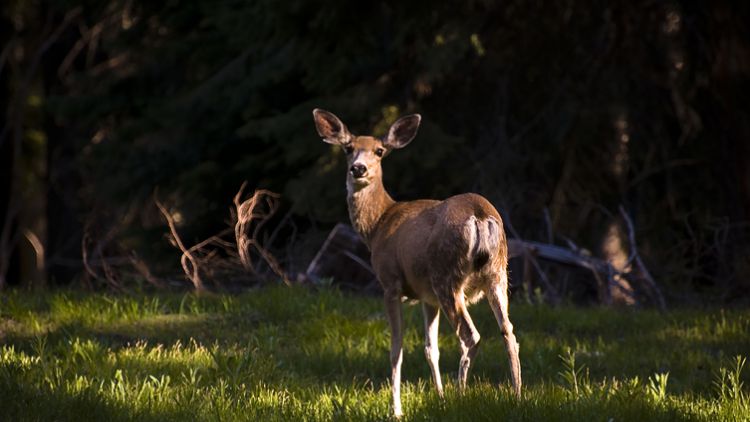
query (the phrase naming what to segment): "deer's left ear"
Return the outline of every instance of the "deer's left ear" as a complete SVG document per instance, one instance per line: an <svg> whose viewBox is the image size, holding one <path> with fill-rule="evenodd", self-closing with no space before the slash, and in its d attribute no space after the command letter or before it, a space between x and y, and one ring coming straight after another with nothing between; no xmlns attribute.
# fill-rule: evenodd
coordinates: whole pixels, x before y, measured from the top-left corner
<svg viewBox="0 0 750 422"><path fill-rule="evenodd" d="M384 141L385 146L391 149L397 149L402 148L409 144L416 135L421 121L421 116L418 114L412 114L400 118L391 126Z"/></svg>

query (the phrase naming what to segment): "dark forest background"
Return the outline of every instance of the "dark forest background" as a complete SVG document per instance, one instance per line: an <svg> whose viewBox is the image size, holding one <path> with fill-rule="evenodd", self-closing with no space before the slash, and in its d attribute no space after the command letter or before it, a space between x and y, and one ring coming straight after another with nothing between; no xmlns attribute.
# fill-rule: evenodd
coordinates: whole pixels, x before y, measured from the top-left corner
<svg viewBox="0 0 750 422"><path fill-rule="evenodd" d="M267 226L277 229L266 246L290 274L303 271L334 223L346 220L343 154L318 140L310 112L318 106L336 112L354 132L382 134L400 114L421 112L424 122L415 143L385 160L386 186L397 199L440 198L470 190L487 195L522 238L560 244L571 243L614 262L628 246L618 208L621 204L634 221L639 251L671 302L745 302L750 286L750 117L747 104L750 87L750 3L724 1L409 1L405 2L285 1L6 0L0 12L0 287L83 284L126 286L146 274L168 279L179 273L179 250L169 243L167 226L154 203L155 193L168 207L182 238L191 245L224 229L234 195L245 180L250 189L264 188L281 194L280 210ZM90 253L90 263L94 271L84 270L83 258Z"/></svg>

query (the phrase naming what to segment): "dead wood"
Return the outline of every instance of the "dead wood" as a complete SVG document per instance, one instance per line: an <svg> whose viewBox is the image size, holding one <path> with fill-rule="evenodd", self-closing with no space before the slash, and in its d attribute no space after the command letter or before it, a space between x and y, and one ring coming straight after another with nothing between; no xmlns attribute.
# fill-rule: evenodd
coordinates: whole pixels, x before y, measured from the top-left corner
<svg viewBox="0 0 750 422"><path fill-rule="evenodd" d="M637 253L634 236L631 236L631 259L635 264L637 271L620 272L605 260L589 255L568 239L568 247L514 238L508 240L509 258L522 258L524 267L524 284L529 290L528 279L531 267L542 281L544 289L549 289L546 293L547 300L553 303L559 303L560 298L558 290L552 283L540 264L540 260L553 264L581 268L591 273L595 282L599 302L605 305L613 304L611 290L620 289L620 294L632 294L627 303L638 304L633 292L628 286L621 285L630 281L645 281L652 302L661 309L665 309L665 303L656 284ZM334 283L368 289L378 285L374 273L369 263L370 257L367 249L351 226L339 223L331 231L306 270L304 277L316 284L333 279ZM510 232L517 234L510 224L505 224ZM629 230L632 231L632 223L626 220Z"/></svg>
<svg viewBox="0 0 750 422"><path fill-rule="evenodd" d="M509 239L508 244L508 257L511 258L515 256L523 256L525 267L533 266L545 287L546 293L550 302L554 304L559 303L561 300L556 288L554 287L536 259L534 254L520 244L513 244ZM504 221L506 227L515 237L520 238L520 237L507 217Z"/></svg>
<svg viewBox="0 0 750 422"><path fill-rule="evenodd" d="M173 217L162 203L158 199L156 192L154 195L154 202L168 223L172 236L177 246L182 252L181 260L180 260L183 270L188 278L193 284L196 290L200 292L204 290L204 285L200 273L200 265L197 259L194 257L192 252L185 247L183 242L177 231L176 225Z"/></svg>
<svg viewBox="0 0 750 422"><path fill-rule="evenodd" d="M646 286L651 298L658 306L662 311L666 309L665 301L661 292L658 286L643 262L638 251L636 242L634 224L622 205L619 206L619 211L627 227L630 246L630 255L627 262L635 264L638 274Z"/></svg>
<svg viewBox="0 0 750 422"><path fill-rule="evenodd" d="M177 231L174 219L163 204L154 195L156 204L167 222L175 246L182 252L180 263L187 278L199 291L206 288L205 280L210 280L216 287L222 287L225 281L234 282L238 280L260 280L266 277L260 265L265 264L270 271L288 285L292 283L277 258L268 250L269 241L262 242L260 237L264 229L279 207L279 194L265 190L256 190L251 197L243 200L243 195L248 182L244 182L233 199L234 207L230 212L229 227L189 247L184 244ZM277 235L280 228L273 229L272 238Z"/></svg>
<svg viewBox="0 0 750 422"><path fill-rule="evenodd" d="M86 274L90 278L84 280L102 280L113 289L120 290L125 289L120 280L122 266L127 266L131 262L121 250L120 246L115 242L117 235L122 227L127 225L134 217L136 208L132 207L115 223L109 224L107 228L100 227L94 222L97 221L96 212L91 213L84 224L81 242L82 261ZM114 242L115 246L109 246Z"/></svg>
<svg viewBox="0 0 750 422"><path fill-rule="evenodd" d="M151 271L148 265L139 257L134 250L131 255L128 257L131 264L138 274L139 274L148 282L156 287L162 288L165 287L164 281L154 275Z"/></svg>
<svg viewBox="0 0 750 422"><path fill-rule="evenodd" d="M353 228L347 224L339 223L331 231L306 270L304 277L314 283L321 283L327 280L356 289L367 290L377 289L378 283L370 263L370 255L369 251Z"/></svg>
<svg viewBox="0 0 750 422"><path fill-rule="evenodd" d="M243 201L241 201L247 182L243 182L233 201L235 206L236 220L234 229L238 254L243 267L252 274L258 274L252 259L252 252L255 251L265 262L268 266L285 284L290 285L290 280L276 259L260 242L258 237L261 230L278 209L280 195L267 190L256 190L251 197Z"/></svg>

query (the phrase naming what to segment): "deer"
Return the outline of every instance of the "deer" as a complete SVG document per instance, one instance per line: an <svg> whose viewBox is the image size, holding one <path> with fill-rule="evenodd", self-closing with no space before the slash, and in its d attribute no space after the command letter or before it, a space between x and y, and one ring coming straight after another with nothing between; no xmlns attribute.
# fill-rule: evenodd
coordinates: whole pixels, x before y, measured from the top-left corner
<svg viewBox="0 0 750 422"><path fill-rule="evenodd" d="M346 180L348 211L352 225L371 252L371 266L384 292L385 311L390 329L391 401L393 415L399 419L403 414L400 395L403 333L402 300L421 301L425 334L425 354L438 396L443 399L444 394L439 367L438 332L440 312L444 313L458 336L461 352L458 374L458 391L465 391L470 365L478 350L480 336L467 310L468 306L486 297L500 327L509 360L514 394L520 398L522 385L519 348L509 316L508 279L508 248L502 220L497 210L486 198L474 193L458 194L442 201L432 200L395 201L384 188L381 161L392 151L407 146L416 136L421 120L420 114L407 115L396 120L383 138L353 135L338 117L330 112L315 108L313 114L316 130L324 142L340 146L346 155L348 168Z"/></svg>

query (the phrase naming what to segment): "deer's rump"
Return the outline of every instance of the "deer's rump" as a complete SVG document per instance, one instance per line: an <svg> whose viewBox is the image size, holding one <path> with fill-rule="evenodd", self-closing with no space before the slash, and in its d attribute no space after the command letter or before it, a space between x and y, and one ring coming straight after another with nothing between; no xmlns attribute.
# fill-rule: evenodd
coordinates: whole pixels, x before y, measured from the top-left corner
<svg viewBox="0 0 750 422"><path fill-rule="evenodd" d="M501 219L494 207L484 198L475 194L462 194L440 201L423 200L397 203L387 211L380 222L390 229L374 239L371 246L373 267L380 279L398 279L402 295L437 305L440 291L462 288L469 303L478 300L498 268L507 262L507 248Z"/></svg>

